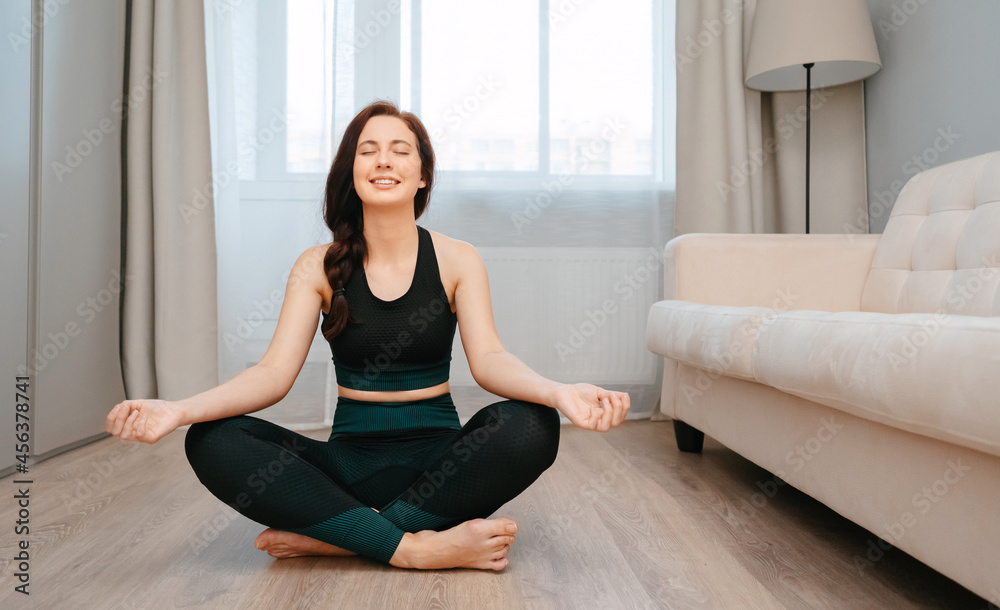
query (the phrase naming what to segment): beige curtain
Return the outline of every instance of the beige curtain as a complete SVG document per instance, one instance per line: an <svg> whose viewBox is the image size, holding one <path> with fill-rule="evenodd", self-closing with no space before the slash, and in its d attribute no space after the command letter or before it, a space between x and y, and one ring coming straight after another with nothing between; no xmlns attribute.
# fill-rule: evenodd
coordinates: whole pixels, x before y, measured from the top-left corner
<svg viewBox="0 0 1000 610"><path fill-rule="evenodd" d="M127 52L125 149L123 155L123 173L126 185L123 207L123 261L125 284L122 299L122 368L127 398L181 399L218 384L216 262L203 3L131 0Z"/></svg>
<svg viewBox="0 0 1000 610"><path fill-rule="evenodd" d="M677 64L677 171L675 233L709 232L756 233L803 233L805 229L805 92L761 93L744 87L744 72L756 0L677 0L676 60ZM811 233L868 233L866 181L863 84L854 83L813 91L811 145Z"/></svg>

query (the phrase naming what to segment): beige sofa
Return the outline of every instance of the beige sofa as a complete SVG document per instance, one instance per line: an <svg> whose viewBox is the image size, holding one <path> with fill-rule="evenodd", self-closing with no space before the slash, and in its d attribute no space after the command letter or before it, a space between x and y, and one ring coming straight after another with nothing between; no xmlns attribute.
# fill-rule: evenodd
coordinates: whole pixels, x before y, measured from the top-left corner
<svg viewBox="0 0 1000 610"><path fill-rule="evenodd" d="M774 474L749 501L759 508L786 482L874 533L866 548L858 548L854 560L860 575L874 569L890 543L993 602L1000 604L1000 153L991 153L930 169L911 178L898 197L883 235L786 235L686 234L666 245L665 300L651 306L647 329L647 348L665 357L661 412L672 418L681 450L699 451L705 433Z"/></svg>

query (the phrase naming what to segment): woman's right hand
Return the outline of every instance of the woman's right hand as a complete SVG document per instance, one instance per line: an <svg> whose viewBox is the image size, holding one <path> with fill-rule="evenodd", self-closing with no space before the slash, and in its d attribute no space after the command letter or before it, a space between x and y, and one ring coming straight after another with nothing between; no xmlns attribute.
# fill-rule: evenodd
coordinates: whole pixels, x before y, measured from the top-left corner
<svg viewBox="0 0 1000 610"><path fill-rule="evenodd" d="M180 424L180 413L174 404L167 401L155 399L139 399L137 400L126 400L116 405L109 413L106 420L106 431L125 440L132 440L153 444L177 428Z"/></svg>

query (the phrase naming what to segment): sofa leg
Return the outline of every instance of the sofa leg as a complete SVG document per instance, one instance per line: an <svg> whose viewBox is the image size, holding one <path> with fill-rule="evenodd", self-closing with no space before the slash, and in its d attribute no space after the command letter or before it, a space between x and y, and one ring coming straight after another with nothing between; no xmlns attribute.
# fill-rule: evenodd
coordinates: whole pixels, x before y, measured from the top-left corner
<svg viewBox="0 0 1000 610"><path fill-rule="evenodd" d="M695 453L701 453L703 447L704 433L700 431L680 420L674 419L673 424L676 442L679 450L682 452Z"/></svg>

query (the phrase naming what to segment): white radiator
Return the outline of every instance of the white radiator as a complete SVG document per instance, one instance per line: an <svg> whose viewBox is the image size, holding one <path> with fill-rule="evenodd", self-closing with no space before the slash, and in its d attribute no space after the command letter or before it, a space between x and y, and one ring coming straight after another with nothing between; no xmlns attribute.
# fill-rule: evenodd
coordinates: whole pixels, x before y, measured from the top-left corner
<svg viewBox="0 0 1000 610"><path fill-rule="evenodd" d="M497 248L480 247L479 252L483 257L489 274L495 320L501 339L508 350L542 375L563 382L586 382L611 385L655 383L660 360L645 348L645 327L650 306L662 296L662 254L654 248ZM453 356L452 378L454 384L474 384L461 344L456 340Z"/></svg>

